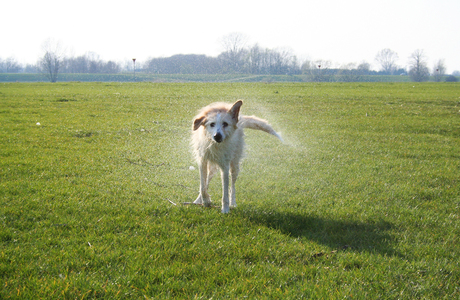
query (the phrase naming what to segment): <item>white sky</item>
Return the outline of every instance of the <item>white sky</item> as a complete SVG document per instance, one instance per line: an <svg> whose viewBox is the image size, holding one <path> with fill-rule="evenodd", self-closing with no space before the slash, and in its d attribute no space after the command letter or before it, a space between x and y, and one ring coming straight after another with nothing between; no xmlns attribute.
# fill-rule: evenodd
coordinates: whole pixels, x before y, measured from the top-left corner
<svg viewBox="0 0 460 300"><path fill-rule="evenodd" d="M50 38L60 41L69 56L76 56L91 52L97 53L101 59L121 61L136 58L141 63L151 57L165 57L177 54L204 54L216 57L223 49L220 42L222 37L233 32L239 32L248 37L248 47L256 43L265 48L290 48L299 59L328 60L336 65L366 61L371 63L373 69L380 69L374 58L378 51L388 47L399 54L399 66L406 67L409 55L417 49L423 49L428 59L428 68L432 68L435 61L444 58L448 73L460 69L460 0L296 0L271 1L262 0L143 0L120 1L94 0L67 1L57 0L15 0L4 2L1 6L0 26L1 30L0 47L0 58L5 59L12 56L20 63L35 63L40 54L44 41Z"/></svg>

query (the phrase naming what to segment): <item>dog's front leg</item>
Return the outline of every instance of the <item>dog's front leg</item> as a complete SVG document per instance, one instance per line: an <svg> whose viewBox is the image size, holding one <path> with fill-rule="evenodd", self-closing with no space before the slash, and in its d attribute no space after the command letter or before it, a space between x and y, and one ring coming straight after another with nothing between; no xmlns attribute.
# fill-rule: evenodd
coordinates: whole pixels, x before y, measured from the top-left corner
<svg viewBox="0 0 460 300"><path fill-rule="evenodd" d="M223 193L222 198L222 213L229 213L230 209L229 208L229 168L228 166L224 166L226 167L222 168L222 189Z"/></svg>
<svg viewBox="0 0 460 300"><path fill-rule="evenodd" d="M193 202L196 204L202 204L205 206L210 206L211 204L211 200L209 195L207 191L208 184L207 180L208 172L208 165L207 161L202 161L200 164L200 193L196 200Z"/></svg>
<svg viewBox="0 0 460 300"><path fill-rule="evenodd" d="M230 169L232 181L231 183L230 194L230 206L232 207L236 207L236 189L235 187L236 181L238 177L239 171L239 167L238 162L232 162L231 165Z"/></svg>

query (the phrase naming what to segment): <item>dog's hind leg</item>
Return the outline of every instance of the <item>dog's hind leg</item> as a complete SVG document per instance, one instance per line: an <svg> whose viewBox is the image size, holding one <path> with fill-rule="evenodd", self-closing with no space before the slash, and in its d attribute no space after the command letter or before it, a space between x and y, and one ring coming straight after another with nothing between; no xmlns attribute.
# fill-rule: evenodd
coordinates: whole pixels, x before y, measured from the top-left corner
<svg viewBox="0 0 460 300"><path fill-rule="evenodd" d="M205 206L210 206L211 204L211 200L209 195L207 191L210 178L209 179L208 170L208 162L203 160L200 164L200 193L196 200L193 202L196 204L202 204ZM212 178L212 173L211 176Z"/></svg>
<svg viewBox="0 0 460 300"><path fill-rule="evenodd" d="M218 169L217 165L216 165L212 163L208 163L208 167L207 180L206 185L207 183L207 189L208 189L211 179L213 178L216 173Z"/></svg>

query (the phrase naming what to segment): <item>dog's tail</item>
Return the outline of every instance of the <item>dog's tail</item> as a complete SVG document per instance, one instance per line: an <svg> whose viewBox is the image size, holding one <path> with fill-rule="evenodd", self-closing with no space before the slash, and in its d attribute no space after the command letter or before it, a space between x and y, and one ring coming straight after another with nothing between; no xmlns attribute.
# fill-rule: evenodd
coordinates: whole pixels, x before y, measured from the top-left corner
<svg viewBox="0 0 460 300"><path fill-rule="evenodd" d="M264 131L275 136L281 141L283 142L283 140L280 135L276 132L266 120L261 119L254 116L240 116L238 123L238 127L242 129L247 128Z"/></svg>

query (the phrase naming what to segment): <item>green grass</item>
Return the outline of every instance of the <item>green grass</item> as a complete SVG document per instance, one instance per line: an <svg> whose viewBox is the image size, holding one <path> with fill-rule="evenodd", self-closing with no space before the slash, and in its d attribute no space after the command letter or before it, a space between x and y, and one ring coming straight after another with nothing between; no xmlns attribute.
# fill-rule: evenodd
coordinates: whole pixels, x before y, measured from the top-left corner
<svg viewBox="0 0 460 300"><path fill-rule="evenodd" d="M460 184L460 84L369 83L199 84L119 83L0 83L0 299L90 299L95 298L118 299L225 299L342 299L455 299L460 297ZM199 107L215 101L232 101L243 99L242 113L267 118L287 142L281 145L274 137L255 131L246 130L247 153L237 185L237 207L228 215L221 214L219 209L179 205L197 197L199 178L189 147L191 120ZM213 201L220 203L221 187L217 177L209 187Z"/></svg>

